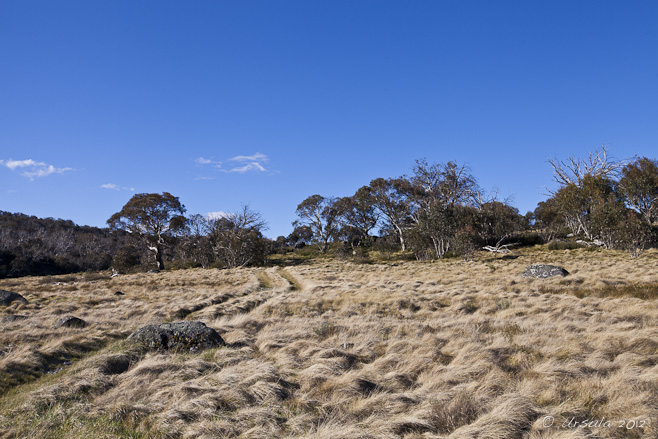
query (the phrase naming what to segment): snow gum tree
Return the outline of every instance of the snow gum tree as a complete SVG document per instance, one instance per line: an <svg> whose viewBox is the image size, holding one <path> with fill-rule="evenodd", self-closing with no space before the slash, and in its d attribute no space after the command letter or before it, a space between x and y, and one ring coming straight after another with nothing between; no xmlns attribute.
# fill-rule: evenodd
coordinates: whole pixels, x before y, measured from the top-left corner
<svg viewBox="0 0 658 439"><path fill-rule="evenodd" d="M136 194L125 204L121 210L110 217L107 222L110 228L114 230L124 230L137 240L143 243L153 255L159 270L164 269L163 250L166 244L166 238L184 229L186 221L184 215L186 208L180 203L179 199L166 191L161 194L153 193L146 193Z"/></svg>

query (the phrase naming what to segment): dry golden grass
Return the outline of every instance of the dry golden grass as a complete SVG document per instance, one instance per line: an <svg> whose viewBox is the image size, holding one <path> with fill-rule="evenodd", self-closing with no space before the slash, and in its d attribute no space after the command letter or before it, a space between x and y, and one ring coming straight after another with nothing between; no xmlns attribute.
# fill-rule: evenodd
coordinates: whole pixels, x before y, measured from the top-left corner
<svg viewBox="0 0 658 439"><path fill-rule="evenodd" d="M117 278L73 276L0 281L0 288L22 293L31 303L15 304L0 310L0 438L74 438L392 438L658 438L658 313L656 297L658 253L652 250L636 261L621 253L578 250L549 252L533 249L517 252L518 259L484 257L471 263L455 259L428 263L405 262L363 265L324 260L282 269L191 270L123 276ZM150 352L125 340L129 332L145 324L182 319L199 320L216 329L228 343L225 347L194 353ZM572 275L548 280L520 279L521 271L532 262L563 265ZM70 313L90 323L85 329L53 329L54 320ZM573 423L604 418L614 424L574 427Z"/></svg>

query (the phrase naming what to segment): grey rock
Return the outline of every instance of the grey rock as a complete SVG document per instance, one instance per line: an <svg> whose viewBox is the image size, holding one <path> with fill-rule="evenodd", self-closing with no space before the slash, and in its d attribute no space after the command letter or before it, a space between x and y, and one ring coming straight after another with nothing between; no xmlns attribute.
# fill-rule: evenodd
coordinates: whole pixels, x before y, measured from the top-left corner
<svg viewBox="0 0 658 439"><path fill-rule="evenodd" d="M162 350L185 351L198 351L224 345L225 343L221 337L214 329L207 327L204 323L197 321L184 321L178 322L149 325L140 328L127 338L140 342L153 349Z"/></svg>
<svg viewBox="0 0 658 439"><path fill-rule="evenodd" d="M65 327L70 328L83 328L87 326L87 323L83 320L79 318L72 316L64 316L56 321L55 326L57 328Z"/></svg>
<svg viewBox="0 0 658 439"><path fill-rule="evenodd" d="M521 276L523 278L538 278L543 279L551 277L558 276L562 277L566 276L570 273L563 268L558 266L542 264L535 264L527 266Z"/></svg>
<svg viewBox="0 0 658 439"><path fill-rule="evenodd" d="M28 301L24 297L17 293L12 292L3 290L0 290L0 304L5 306L9 306L13 301L19 301L25 304L28 304Z"/></svg>

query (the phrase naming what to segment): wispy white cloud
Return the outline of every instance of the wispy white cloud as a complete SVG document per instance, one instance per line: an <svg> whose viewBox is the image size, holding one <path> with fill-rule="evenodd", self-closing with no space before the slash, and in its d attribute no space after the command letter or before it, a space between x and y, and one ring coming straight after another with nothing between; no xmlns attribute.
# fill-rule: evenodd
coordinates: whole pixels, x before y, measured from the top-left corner
<svg viewBox="0 0 658 439"><path fill-rule="evenodd" d="M43 162L36 162L32 159L22 160L15 160L9 159L5 164L5 166L12 170L14 170L17 168L40 166L48 166Z"/></svg>
<svg viewBox="0 0 658 439"><path fill-rule="evenodd" d="M194 160L197 165L210 165L214 167L221 168L222 162L209 159L202 157L200 157Z"/></svg>
<svg viewBox="0 0 658 439"><path fill-rule="evenodd" d="M264 154L258 152L254 154L249 156L245 155L240 155L233 157L229 159L230 161L247 162L252 162L265 163L269 161L269 158Z"/></svg>
<svg viewBox="0 0 658 439"><path fill-rule="evenodd" d="M99 187L105 189L118 191L123 190L130 191L134 191L135 189L131 187L121 187L113 183L106 183L108 184L103 184Z"/></svg>
<svg viewBox="0 0 658 439"><path fill-rule="evenodd" d="M269 171L265 168L264 164L268 162L269 158L264 154L258 152L252 155L240 155L230 158L229 161L240 163L243 165L234 167L225 172L231 172L244 173L252 171L259 172L265 172Z"/></svg>
<svg viewBox="0 0 658 439"><path fill-rule="evenodd" d="M227 217L228 213L223 211L217 211L213 212L209 212L206 214L206 218L212 220L220 219L223 218Z"/></svg>
<svg viewBox="0 0 658 439"><path fill-rule="evenodd" d="M249 171L251 171L266 172L267 170L259 163L255 162L251 162L243 166L233 168L228 171L228 172L232 172L245 173Z"/></svg>
<svg viewBox="0 0 658 439"><path fill-rule="evenodd" d="M66 168L56 168L52 165L48 165L43 167L36 167L31 171L27 171L21 174L31 179L34 179L34 177L43 177L48 176L55 173L60 174L71 170L73 169L68 167Z"/></svg>
<svg viewBox="0 0 658 439"><path fill-rule="evenodd" d="M7 160L0 160L0 165L4 166L13 171L17 169L23 169L22 175L32 180L35 178L45 177L54 174L62 174L65 172L74 170L69 167L58 168L43 162L39 162L32 159L18 160L9 159Z"/></svg>
<svg viewBox="0 0 658 439"><path fill-rule="evenodd" d="M234 162L232 167L226 169L222 167L222 162L202 157L195 159L195 163L200 166L210 166L218 168L221 172L230 173L246 173L251 171L256 172L270 172L264 165L269 162L268 156L259 152L257 152L251 155L237 155L226 160L229 162ZM197 177L196 180L209 180L214 179L213 177Z"/></svg>

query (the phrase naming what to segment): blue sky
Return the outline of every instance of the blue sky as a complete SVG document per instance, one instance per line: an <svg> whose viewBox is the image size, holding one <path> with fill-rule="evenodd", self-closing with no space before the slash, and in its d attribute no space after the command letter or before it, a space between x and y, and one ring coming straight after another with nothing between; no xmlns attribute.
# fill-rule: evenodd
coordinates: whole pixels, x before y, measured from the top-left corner
<svg viewBox="0 0 658 439"><path fill-rule="evenodd" d="M268 237L290 233L296 205L309 195L346 196L375 177L393 177L410 172L415 159L426 157L430 162L456 161L468 164L482 186L497 189L523 212L533 209L552 183L548 157L582 156L605 144L618 159L638 155L658 158L658 2L650 1L256 1L59 1L3 0L0 11L0 210L65 219L99 227L135 193L168 191L179 197L191 214L236 210L244 203L263 214L269 225Z"/></svg>

